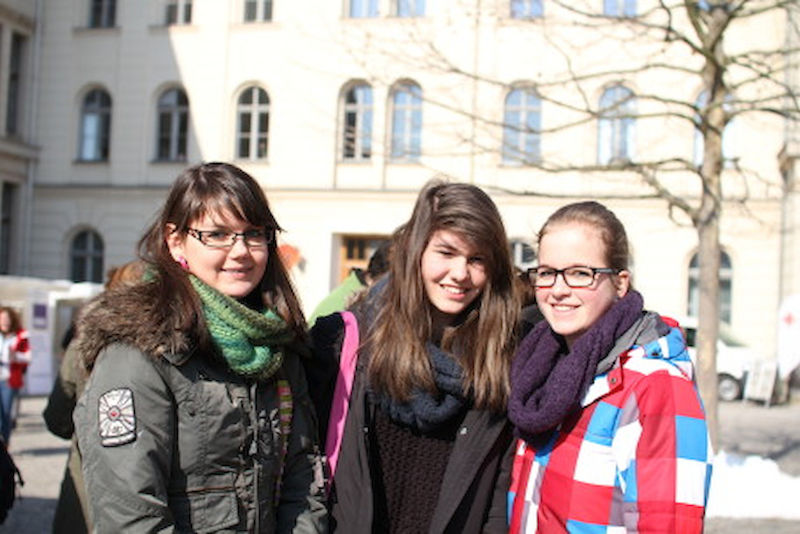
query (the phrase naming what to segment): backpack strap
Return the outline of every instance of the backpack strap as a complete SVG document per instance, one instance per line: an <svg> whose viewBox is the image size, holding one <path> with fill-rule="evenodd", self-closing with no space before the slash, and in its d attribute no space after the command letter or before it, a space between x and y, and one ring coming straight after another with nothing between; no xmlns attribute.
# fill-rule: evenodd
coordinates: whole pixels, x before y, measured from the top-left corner
<svg viewBox="0 0 800 534"><path fill-rule="evenodd" d="M341 315L344 325L344 335L339 362L339 369L336 380L330 413L325 446L326 453L332 481L336 468L349 406L357 360L357 351L359 344L359 336L357 320L351 311L343 311Z"/></svg>

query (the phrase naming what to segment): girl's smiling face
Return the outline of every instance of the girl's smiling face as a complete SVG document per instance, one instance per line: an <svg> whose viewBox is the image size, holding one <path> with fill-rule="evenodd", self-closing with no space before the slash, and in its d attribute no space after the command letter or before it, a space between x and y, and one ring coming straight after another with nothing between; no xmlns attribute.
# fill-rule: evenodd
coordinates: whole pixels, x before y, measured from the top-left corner
<svg viewBox="0 0 800 534"><path fill-rule="evenodd" d="M552 287L536 288L536 300L541 311L553 330L564 337L569 346L591 327L616 301L627 293L629 286L629 273L623 270L617 275L598 273L589 287L572 288L567 285L562 275L558 275ZM597 268L608 267L605 246L599 231L586 224L577 222L558 223L547 229L539 244L539 265L557 269L580 266Z"/></svg>
<svg viewBox="0 0 800 534"><path fill-rule="evenodd" d="M482 253L453 231L445 230L437 230L431 236L421 258L421 274L426 295L432 307L435 328L448 325L474 301L479 297L487 281L488 275Z"/></svg>
<svg viewBox="0 0 800 534"><path fill-rule="evenodd" d="M193 235L167 231L167 243L171 254L175 260L185 259L188 266L188 271L219 292L231 297L240 299L245 297L258 287L264 275L269 257L268 246L248 246L239 235L231 247L215 248L206 245ZM264 228L255 226L239 219L226 212L221 213L208 213L191 223L190 228L204 232L217 231L242 233L254 230L264 231Z"/></svg>

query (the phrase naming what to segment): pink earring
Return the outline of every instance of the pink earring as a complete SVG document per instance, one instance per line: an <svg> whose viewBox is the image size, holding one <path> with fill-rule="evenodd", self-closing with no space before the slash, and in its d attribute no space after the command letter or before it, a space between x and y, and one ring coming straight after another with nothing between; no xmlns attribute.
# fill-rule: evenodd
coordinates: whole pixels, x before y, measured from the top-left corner
<svg viewBox="0 0 800 534"><path fill-rule="evenodd" d="M183 256L179 256L177 260L177 261L183 270L187 271L189 270L189 266L187 260Z"/></svg>

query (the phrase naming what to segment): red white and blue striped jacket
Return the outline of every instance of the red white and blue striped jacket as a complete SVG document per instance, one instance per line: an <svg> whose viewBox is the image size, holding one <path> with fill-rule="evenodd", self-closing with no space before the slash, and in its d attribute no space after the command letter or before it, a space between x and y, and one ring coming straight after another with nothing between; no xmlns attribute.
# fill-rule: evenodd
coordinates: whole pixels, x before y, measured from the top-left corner
<svg viewBox="0 0 800 534"><path fill-rule="evenodd" d="M702 403L692 377L692 366L681 330L674 326L668 334L642 346L633 346L620 357L610 371L596 377L584 398L581 409L565 420L547 441L538 448L519 439L514 460L509 498L510 533L607 533L650 532L701 533L711 476L712 453Z"/></svg>

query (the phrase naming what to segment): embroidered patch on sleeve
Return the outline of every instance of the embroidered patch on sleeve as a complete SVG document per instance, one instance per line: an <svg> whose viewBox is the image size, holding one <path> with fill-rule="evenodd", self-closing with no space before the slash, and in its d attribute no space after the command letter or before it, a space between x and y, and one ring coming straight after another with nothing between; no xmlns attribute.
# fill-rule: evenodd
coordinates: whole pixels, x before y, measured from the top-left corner
<svg viewBox="0 0 800 534"><path fill-rule="evenodd" d="M106 447L117 446L132 442L136 439L136 423L132 390L128 388L117 388L104 393L98 400L98 410L99 432L102 445Z"/></svg>

